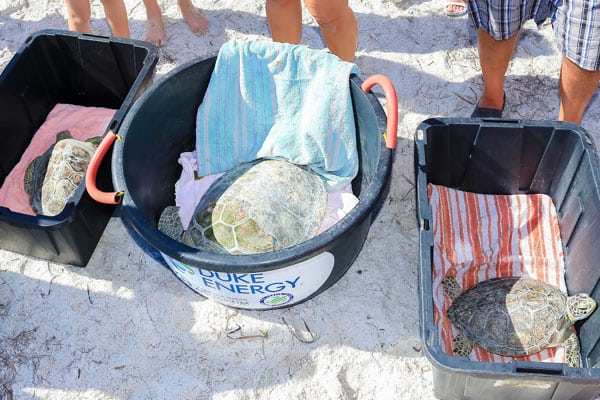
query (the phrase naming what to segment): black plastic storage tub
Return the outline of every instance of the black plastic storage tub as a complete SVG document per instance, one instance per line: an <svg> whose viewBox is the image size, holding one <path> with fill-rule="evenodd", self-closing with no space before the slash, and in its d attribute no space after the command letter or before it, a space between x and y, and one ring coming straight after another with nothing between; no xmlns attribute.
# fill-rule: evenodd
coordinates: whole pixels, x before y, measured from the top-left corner
<svg viewBox="0 0 600 400"><path fill-rule="evenodd" d="M418 126L415 139L415 164L417 179L418 218L420 225L420 259L421 333L425 351L434 368L434 392L439 399L504 399L519 400L551 399L556 400L579 399L589 400L600 391L600 311L576 326L580 338L583 368L570 368L565 364L516 361L505 363L475 362L446 354L440 346L433 313L432 270L432 212L427 195L427 184L432 183L466 191L487 194L521 194L542 193L550 196L557 210L562 243L565 255L565 278L569 294L581 292L589 293L596 301L600 301L600 248L597 244L600 233L599 161L590 137L582 128L570 123L543 121L488 120L470 119L428 119Z"/></svg>
<svg viewBox="0 0 600 400"><path fill-rule="evenodd" d="M131 226L143 242L158 250L175 274L190 287L201 294L232 307L250 309L270 309L290 306L306 300L325 290L343 276L360 252L369 229L372 216L387 187L396 139L397 115L395 92L388 79L380 76L363 81L352 75L349 81L359 146L359 174L353 181L353 191L359 200L358 205L332 228L300 244L278 251L248 255L236 255L216 253L194 249L170 238L156 228L161 211L168 205L174 204L174 187L181 174L181 168L177 161L181 152L193 150L196 146L195 132L197 111L207 88L217 58L213 56L192 61L175 69L145 92L132 108L124 120L120 134L123 140L115 142L112 160L112 171L115 188L124 193L120 210L123 220ZM383 79L384 90L389 99L388 118L374 94L365 92L377 78ZM88 190L92 189L93 159L88 174ZM110 146L107 136L96 153L100 157L106 145ZM114 199L115 193L103 193L98 198ZM383 138L387 126L387 145Z"/></svg>
<svg viewBox="0 0 600 400"><path fill-rule="evenodd" d="M28 38L5 68L0 77L0 185L18 162L36 132L54 106L58 103L111 108L118 110L107 129L117 130L124 116L135 100L151 82L153 71L157 61L157 50L149 43L127 39L108 38L59 30L43 30ZM25 215L13 212L5 207L0 207L0 248L47 260L77 266L85 266L92 254L115 207L94 202L85 191L83 185L61 214L54 217ZM99 180L104 186L111 185L110 164L106 163L100 169Z"/></svg>

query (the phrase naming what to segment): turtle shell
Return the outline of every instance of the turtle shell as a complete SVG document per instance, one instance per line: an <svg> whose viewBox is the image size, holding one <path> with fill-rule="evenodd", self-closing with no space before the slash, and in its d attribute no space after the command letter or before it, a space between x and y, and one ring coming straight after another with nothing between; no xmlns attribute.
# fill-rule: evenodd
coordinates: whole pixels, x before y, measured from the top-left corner
<svg viewBox="0 0 600 400"><path fill-rule="evenodd" d="M327 195L322 179L305 168L282 160L259 160L254 162L242 164L227 172L210 186L195 210L190 226L184 235L184 242L197 247L209 242L216 243L226 251L233 254L251 254L279 250L299 243L315 235L326 213Z"/></svg>
<svg viewBox="0 0 600 400"><path fill-rule="evenodd" d="M28 194L31 207L36 214L43 214L42 201L42 189L50 158L56 144L57 143L62 140L72 138L70 131L67 130L56 133L56 141L42 154L31 161L26 170L24 176L24 191Z"/></svg>
<svg viewBox="0 0 600 400"><path fill-rule="evenodd" d="M48 161L41 191L41 200L42 214L50 216L54 216L60 214L69 200L75 193L81 182L84 179L87 167L95 151L95 146L89 142L85 142L74 139L62 139L55 144Z"/></svg>
<svg viewBox="0 0 600 400"><path fill-rule="evenodd" d="M555 286L531 278L504 277L492 279L479 283L458 296L446 312L454 326L478 346L494 353L507 356L521 356L533 354L545 348L561 344L571 324L567 314L567 297Z"/></svg>

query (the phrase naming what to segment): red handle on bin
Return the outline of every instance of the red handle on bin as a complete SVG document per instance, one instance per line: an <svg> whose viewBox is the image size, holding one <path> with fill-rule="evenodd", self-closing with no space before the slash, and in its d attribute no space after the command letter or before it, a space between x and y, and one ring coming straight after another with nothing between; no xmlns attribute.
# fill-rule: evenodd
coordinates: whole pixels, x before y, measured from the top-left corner
<svg viewBox="0 0 600 400"><path fill-rule="evenodd" d="M384 134L386 146L391 149L395 149L396 145L397 137L398 111L398 105L396 92L393 84L390 79L383 75L374 75L367 78L362 84L362 91L369 92L372 88L372 87L378 84L382 87L386 98L387 108L387 122L386 131Z"/></svg>
<svg viewBox="0 0 600 400"><path fill-rule="evenodd" d="M104 192L97 188L96 183L96 178L99 167L105 155L115 140L118 136L111 129L104 137L95 152L87 168L85 180L86 189L89 194L95 201L106 204L119 204L122 199L124 192Z"/></svg>

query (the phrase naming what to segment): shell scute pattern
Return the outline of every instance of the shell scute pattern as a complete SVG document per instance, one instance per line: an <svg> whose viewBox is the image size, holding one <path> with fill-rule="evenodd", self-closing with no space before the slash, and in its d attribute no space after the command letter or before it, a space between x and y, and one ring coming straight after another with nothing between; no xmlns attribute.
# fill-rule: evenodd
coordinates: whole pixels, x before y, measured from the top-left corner
<svg viewBox="0 0 600 400"><path fill-rule="evenodd" d="M556 287L541 281L528 278L510 277L496 278L481 282L462 293L457 294L457 282L451 277L445 277L442 283L444 290L453 301L447 312L448 317L460 334L452 341L457 355L468 356L473 343L488 351L506 356L524 356L538 352L545 348L559 345L565 342L567 349L567 363L571 366L580 366L579 344L570 327L575 321L587 318L596 309L596 302L589 296L582 293L569 297L565 295Z"/></svg>
<svg viewBox="0 0 600 400"><path fill-rule="evenodd" d="M92 144L74 139L63 139L56 143L49 160L47 169L42 187L42 194L41 198L43 214L53 216L59 214L71 197L72 197L84 178L87 167L94 153L95 148Z"/></svg>
<svg viewBox="0 0 600 400"><path fill-rule="evenodd" d="M316 234L325 216L327 208L327 193L322 179L305 168L282 160L274 160L266 159L240 164L227 172L213 183L197 205L187 230L180 233L182 229L176 225L170 215L161 215L160 219L163 232L174 238L180 238L183 243L196 248L222 253L241 254L252 254L278 250L294 245L310 238ZM162 213L173 214L173 208L167 207Z"/></svg>
<svg viewBox="0 0 600 400"><path fill-rule="evenodd" d="M507 355L520 356L530 354L533 349L553 343L560 334L559 329L569 324L566 312L566 297L558 289L551 286L523 279L504 279L500 278L482 282L465 292L454 301L448 311L448 317L468 338L477 338L478 345L491 351Z"/></svg>
<svg viewBox="0 0 600 400"><path fill-rule="evenodd" d="M41 155L37 157L28 165L24 177L24 188L29 197L31 207L35 213L51 216L60 214L83 180L88 165L101 138L96 137L83 141L73 139L69 131L62 131L56 134L56 142Z"/></svg>
<svg viewBox="0 0 600 400"><path fill-rule="evenodd" d="M226 173L211 186L197 207L189 229L184 236L189 238L188 242L198 245L210 241L233 254L251 254L279 250L299 243L313 236L317 231L325 215L327 203L327 194L321 178L304 168L282 160L258 160L247 164L242 164Z"/></svg>

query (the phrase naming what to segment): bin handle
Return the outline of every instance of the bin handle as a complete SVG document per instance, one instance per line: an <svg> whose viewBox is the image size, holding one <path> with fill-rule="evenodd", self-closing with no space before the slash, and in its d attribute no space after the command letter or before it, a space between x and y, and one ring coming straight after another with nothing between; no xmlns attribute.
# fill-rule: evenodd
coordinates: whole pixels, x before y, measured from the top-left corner
<svg viewBox="0 0 600 400"><path fill-rule="evenodd" d="M369 77L362 83L361 87L363 91L369 93L373 86L378 84L382 87L386 99L387 107L387 121L386 132L384 132L386 147L394 150L396 146L397 136L398 112L398 105L396 92L393 84L390 79L383 75L374 75Z"/></svg>
<svg viewBox="0 0 600 400"><path fill-rule="evenodd" d="M104 192L97 188L96 183L96 178L99 166L107 152L117 138L121 140L119 136L110 130L104 137L92 157L86 172L85 183L87 192L95 201L106 204L118 204L121 202L124 192Z"/></svg>

